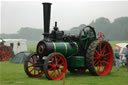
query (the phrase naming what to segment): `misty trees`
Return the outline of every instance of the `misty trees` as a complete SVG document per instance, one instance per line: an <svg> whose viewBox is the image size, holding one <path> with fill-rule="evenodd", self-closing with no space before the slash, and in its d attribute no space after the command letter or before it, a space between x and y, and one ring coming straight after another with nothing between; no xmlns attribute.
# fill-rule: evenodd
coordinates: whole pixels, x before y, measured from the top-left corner
<svg viewBox="0 0 128 85"><path fill-rule="evenodd" d="M42 36L42 30L41 29L37 29L28 27L25 27L21 28L18 32L18 34L21 38L29 40L41 40Z"/></svg>
<svg viewBox="0 0 128 85"><path fill-rule="evenodd" d="M109 39L107 36L108 36L110 31L111 29L111 21L110 23L109 19L103 17L99 18L89 24L95 28L96 32L102 32L106 35L108 35L104 37L106 38L104 39Z"/></svg>
<svg viewBox="0 0 128 85"><path fill-rule="evenodd" d="M103 32L105 35L105 39L110 40L128 40L128 17L121 17L116 19L112 22L110 22L110 20L106 18L102 17L100 18L99 18L95 20L94 20L89 24L95 28L96 32ZM1 34L1 37L4 38L8 38L17 39L21 38L29 40L41 40L43 38L42 33L43 35L43 30L41 29L37 29L29 27L23 27L16 33L18 34ZM81 29L87 25L83 24L82 24L77 27L74 27L69 30L70 31L65 31L65 34L76 34L78 35Z"/></svg>
<svg viewBox="0 0 128 85"><path fill-rule="evenodd" d="M33 28L27 27L23 27L15 34L1 34L1 37L7 39L19 39L23 38L21 39L34 40L41 40L43 38L42 35L42 30L40 29Z"/></svg>
<svg viewBox="0 0 128 85"><path fill-rule="evenodd" d="M112 31L111 29L110 34L108 37L109 37L113 40L128 40L128 36L127 38L128 34L128 17L122 17L115 19L111 26Z"/></svg>
<svg viewBox="0 0 128 85"><path fill-rule="evenodd" d="M128 36L127 38L128 34L128 17L121 17L114 20L114 22L110 22L110 20L106 18L102 17L101 17L97 19L92 21L92 22L89 24L95 28L96 32L103 32L105 35L105 39L110 40L128 40ZM71 33L78 34L81 29L86 25L83 24L77 27L73 27L69 32Z"/></svg>
<svg viewBox="0 0 128 85"><path fill-rule="evenodd" d="M96 21L91 22L90 25L95 27L96 28L96 32L103 32L105 35L105 39L114 40L128 40L128 36L127 38L128 34L128 17L121 17L114 20L115 21L111 23L109 20L110 19L104 18L103 17L101 18L96 19Z"/></svg>

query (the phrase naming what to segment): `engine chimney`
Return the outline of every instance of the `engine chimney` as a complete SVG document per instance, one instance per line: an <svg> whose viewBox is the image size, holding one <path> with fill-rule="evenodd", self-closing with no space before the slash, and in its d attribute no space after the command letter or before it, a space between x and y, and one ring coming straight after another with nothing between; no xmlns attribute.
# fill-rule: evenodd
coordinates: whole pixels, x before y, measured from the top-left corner
<svg viewBox="0 0 128 85"><path fill-rule="evenodd" d="M45 39L49 37L49 33L50 27L49 29L50 25L50 21L51 7L51 3L42 3L43 5L43 13L44 17L43 15L44 19L44 34L43 34Z"/></svg>

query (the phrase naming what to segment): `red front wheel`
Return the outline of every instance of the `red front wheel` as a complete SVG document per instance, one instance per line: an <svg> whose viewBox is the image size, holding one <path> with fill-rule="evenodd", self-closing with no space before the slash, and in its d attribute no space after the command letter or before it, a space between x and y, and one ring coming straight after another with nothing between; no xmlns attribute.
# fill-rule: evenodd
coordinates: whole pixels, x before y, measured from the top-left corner
<svg viewBox="0 0 128 85"><path fill-rule="evenodd" d="M49 80L58 80L62 79L64 74L66 73L67 67L67 63L65 58L62 54L58 53L52 53L52 55L51 53L45 61L44 64L44 72L46 76Z"/></svg>
<svg viewBox="0 0 128 85"><path fill-rule="evenodd" d="M8 46L2 45L4 46L0 46L0 61L5 61L9 60L9 59L11 55L11 50Z"/></svg>
<svg viewBox="0 0 128 85"><path fill-rule="evenodd" d="M43 74L43 62L42 64L40 60L39 62L39 56L35 53L33 53L29 55L26 59L24 63L24 69L26 73L29 77L41 77Z"/></svg>

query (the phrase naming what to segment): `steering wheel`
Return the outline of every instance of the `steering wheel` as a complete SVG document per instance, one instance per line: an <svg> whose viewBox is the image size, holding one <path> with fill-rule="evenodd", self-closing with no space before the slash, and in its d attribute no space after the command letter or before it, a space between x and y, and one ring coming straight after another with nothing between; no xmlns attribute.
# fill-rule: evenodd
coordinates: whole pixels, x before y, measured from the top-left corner
<svg viewBox="0 0 128 85"><path fill-rule="evenodd" d="M86 48L87 44L89 41L90 40L96 39L96 33L93 27L89 26L84 27L80 32L79 35L80 44L82 45L82 47Z"/></svg>

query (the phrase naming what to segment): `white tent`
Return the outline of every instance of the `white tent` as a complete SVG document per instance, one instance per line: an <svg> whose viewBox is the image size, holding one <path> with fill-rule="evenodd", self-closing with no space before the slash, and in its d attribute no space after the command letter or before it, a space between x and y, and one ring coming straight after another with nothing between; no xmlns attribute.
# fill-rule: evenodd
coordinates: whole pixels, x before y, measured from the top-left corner
<svg viewBox="0 0 128 85"><path fill-rule="evenodd" d="M124 63L122 62L126 63L126 59L125 55L126 49L126 45L128 45L128 43L119 43L115 44L115 47L113 48L118 48L119 49L119 53L121 56L121 63Z"/></svg>
<svg viewBox="0 0 128 85"><path fill-rule="evenodd" d="M115 47L113 48L119 48L119 53L121 54L125 54L126 50L126 45L128 45L128 43L119 43L115 44Z"/></svg>
<svg viewBox="0 0 128 85"><path fill-rule="evenodd" d="M16 54L23 51L27 51L27 43L26 45L27 40L23 39L2 39L5 41L4 45L10 46L13 50L14 54ZM3 41L1 40L0 40L1 43Z"/></svg>
<svg viewBox="0 0 128 85"><path fill-rule="evenodd" d="M33 52L27 51L24 51L17 53L11 60L10 62L14 63L18 63L16 64L20 63L24 63L25 60L27 56L28 56Z"/></svg>

